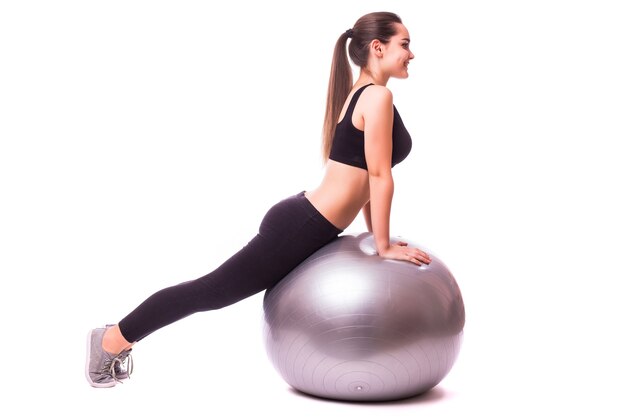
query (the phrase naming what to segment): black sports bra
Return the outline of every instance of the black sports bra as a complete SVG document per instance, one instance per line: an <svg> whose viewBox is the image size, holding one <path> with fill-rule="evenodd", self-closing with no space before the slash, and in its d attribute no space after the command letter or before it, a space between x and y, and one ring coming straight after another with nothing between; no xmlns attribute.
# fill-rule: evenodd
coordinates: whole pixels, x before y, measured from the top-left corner
<svg viewBox="0 0 626 417"><path fill-rule="evenodd" d="M352 117L354 109L359 98L364 89L373 84L369 84L360 88L354 93L347 110L342 120L337 124L329 157L331 160L367 170L364 145L364 131L357 129L352 122ZM411 151L412 145L412 141L410 135L406 129L398 112L394 104L394 112L392 134L392 167L405 159Z"/></svg>

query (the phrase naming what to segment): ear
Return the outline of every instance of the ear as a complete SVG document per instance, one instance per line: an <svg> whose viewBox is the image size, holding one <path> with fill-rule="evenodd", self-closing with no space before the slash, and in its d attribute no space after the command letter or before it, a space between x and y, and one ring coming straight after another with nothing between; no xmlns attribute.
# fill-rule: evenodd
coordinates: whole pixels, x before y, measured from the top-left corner
<svg viewBox="0 0 626 417"><path fill-rule="evenodd" d="M370 46L370 53L379 58L383 57L382 56L383 48L384 45L377 39L375 39L371 41Z"/></svg>

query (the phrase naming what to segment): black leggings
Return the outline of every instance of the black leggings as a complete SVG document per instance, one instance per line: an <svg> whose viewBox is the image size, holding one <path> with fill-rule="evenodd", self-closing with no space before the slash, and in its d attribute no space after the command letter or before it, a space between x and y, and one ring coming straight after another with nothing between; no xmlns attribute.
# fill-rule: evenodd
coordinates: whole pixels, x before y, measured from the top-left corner
<svg viewBox="0 0 626 417"><path fill-rule="evenodd" d="M302 192L278 203L269 210L261 223L258 234L242 249L212 272L200 278L160 290L148 298L133 311L119 322L121 333L128 342L136 342L158 329L194 313L222 308L273 286L310 255L335 238L342 232L320 214Z"/></svg>

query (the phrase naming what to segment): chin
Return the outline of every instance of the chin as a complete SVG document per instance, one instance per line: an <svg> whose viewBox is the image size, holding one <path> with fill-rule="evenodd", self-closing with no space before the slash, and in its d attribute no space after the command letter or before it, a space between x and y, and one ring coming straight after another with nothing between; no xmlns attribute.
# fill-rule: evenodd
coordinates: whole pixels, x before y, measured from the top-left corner
<svg viewBox="0 0 626 417"><path fill-rule="evenodd" d="M398 78L408 78L409 76L409 72L407 67L403 67L398 73L396 76Z"/></svg>

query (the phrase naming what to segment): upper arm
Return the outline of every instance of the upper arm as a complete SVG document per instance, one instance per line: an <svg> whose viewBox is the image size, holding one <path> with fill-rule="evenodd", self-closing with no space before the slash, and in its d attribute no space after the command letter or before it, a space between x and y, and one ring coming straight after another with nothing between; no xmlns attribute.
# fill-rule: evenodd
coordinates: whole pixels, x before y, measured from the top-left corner
<svg viewBox="0 0 626 417"><path fill-rule="evenodd" d="M393 99L391 91L385 87L379 86L373 86L364 91L364 97L362 109L364 124L365 155L369 174L372 176L378 176L390 174L391 170L392 150L393 110Z"/></svg>

